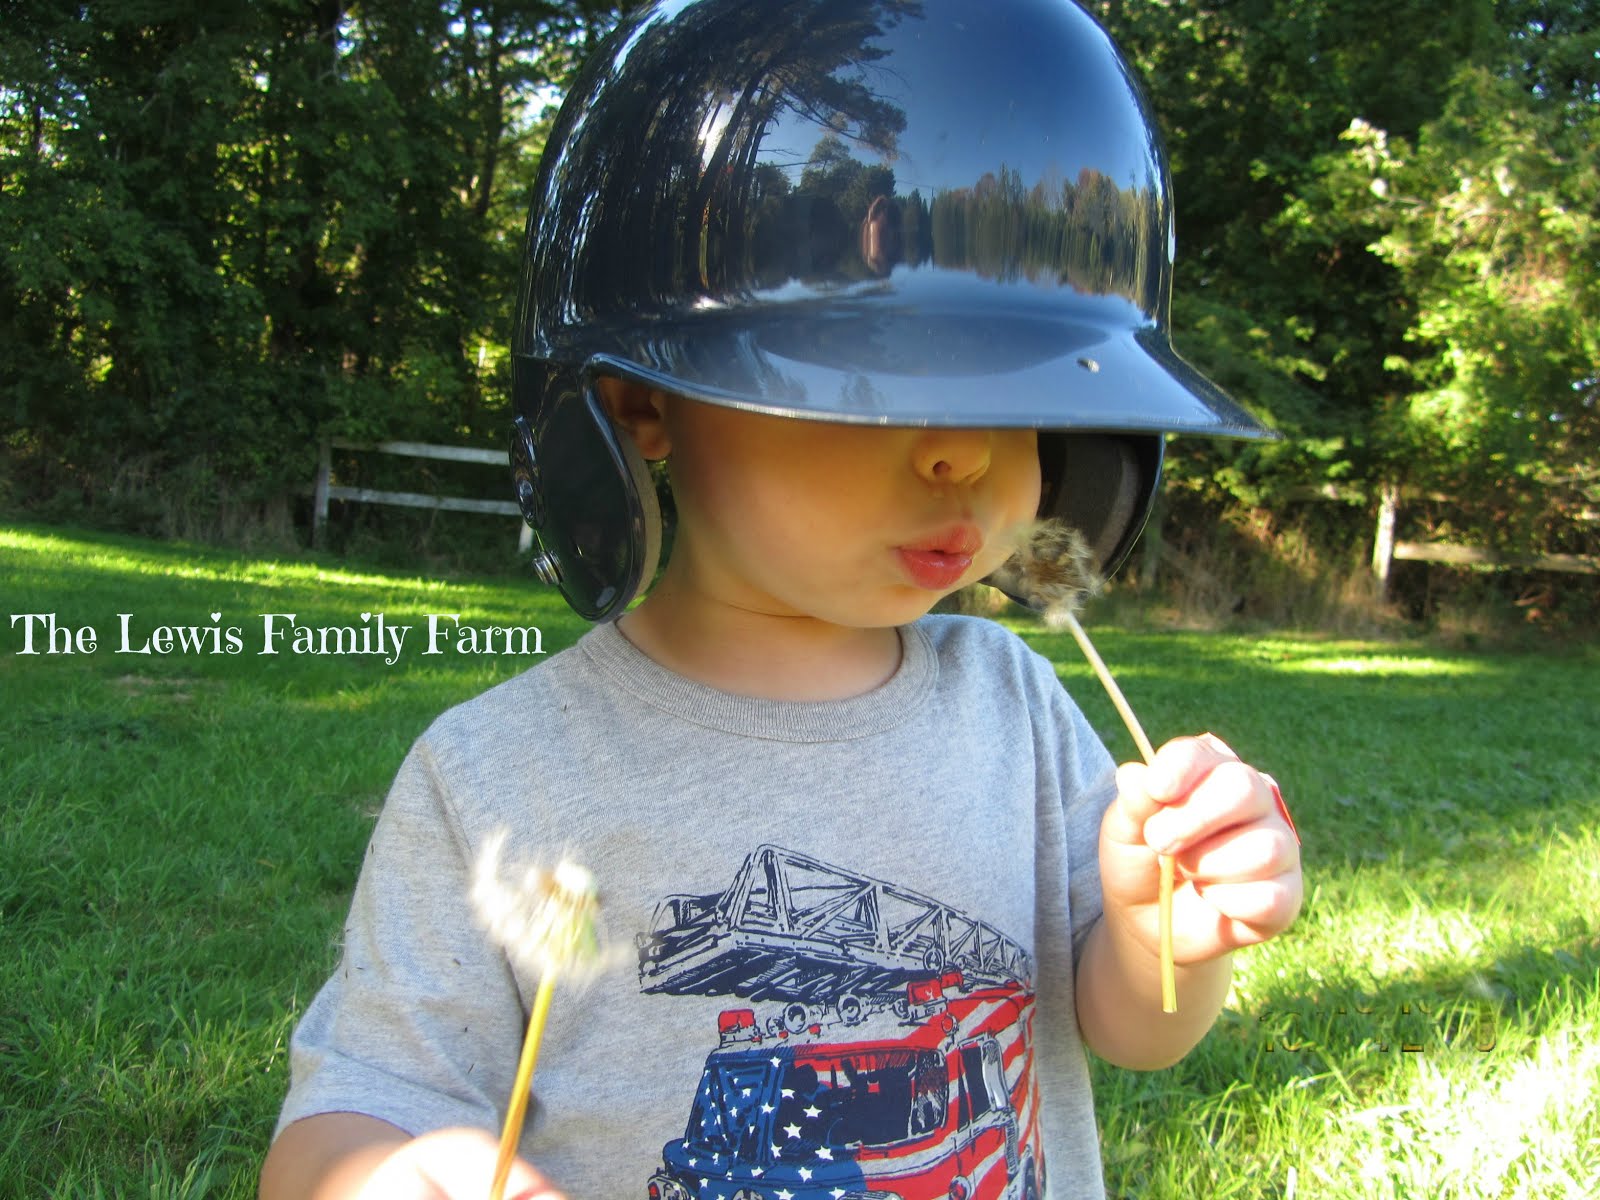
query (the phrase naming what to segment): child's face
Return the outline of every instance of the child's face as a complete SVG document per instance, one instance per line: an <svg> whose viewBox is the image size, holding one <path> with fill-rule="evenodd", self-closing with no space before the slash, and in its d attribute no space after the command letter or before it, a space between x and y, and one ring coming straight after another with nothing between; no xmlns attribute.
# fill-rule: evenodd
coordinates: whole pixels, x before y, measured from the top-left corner
<svg viewBox="0 0 1600 1200"><path fill-rule="evenodd" d="M1040 487L1036 434L1031 430L915 429L849 425L750 413L658 394L651 398L660 420L634 432L648 458L666 454L679 521L668 569L674 587L688 585L704 598L771 615L804 616L858 629L900 624L925 614L939 598L990 573L1011 554L1016 529L1036 516Z"/></svg>

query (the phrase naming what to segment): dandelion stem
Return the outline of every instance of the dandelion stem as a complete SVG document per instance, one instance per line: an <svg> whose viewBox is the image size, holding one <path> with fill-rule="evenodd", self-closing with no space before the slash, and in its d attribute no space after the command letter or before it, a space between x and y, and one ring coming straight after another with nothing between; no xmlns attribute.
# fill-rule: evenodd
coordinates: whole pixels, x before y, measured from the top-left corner
<svg viewBox="0 0 1600 1200"><path fill-rule="evenodd" d="M1154 748L1129 703L1079 621L1069 609L1063 609L1060 615L1109 697L1147 764L1154 762ZM1163 1011L1170 1014L1177 1011L1172 918L1175 865L1170 855L1158 855L1160 873L1158 903L1160 969Z"/></svg>
<svg viewBox="0 0 1600 1200"><path fill-rule="evenodd" d="M522 1132L533 1075L554 989L557 971L548 965L542 973L527 1027L515 1080L501 1137L496 1168L488 1200L501 1200Z"/></svg>

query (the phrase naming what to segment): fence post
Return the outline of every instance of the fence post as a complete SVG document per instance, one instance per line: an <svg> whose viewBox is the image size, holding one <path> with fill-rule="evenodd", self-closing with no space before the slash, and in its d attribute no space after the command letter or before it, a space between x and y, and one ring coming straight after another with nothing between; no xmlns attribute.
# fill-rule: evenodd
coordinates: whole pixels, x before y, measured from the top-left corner
<svg viewBox="0 0 1600 1200"><path fill-rule="evenodd" d="M367 443L338 438L326 438L319 442L318 466L313 488L312 546L317 548L325 538L329 504L334 498L344 502L382 504L446 511L515 516L519 527L518 552L524 554L531 552L533 534L523 518L519 505L508 499L478 499L331 485L331 451L335 449L504 467L509 460L506 452L477 447L394 441Z"/></svg>
<svg viewBox="0 0 1600 1200"><path fill-rule="evenodd" d="M1389 579L1394 555L1395 535L1400 488L1395 481L1385 481L1380 488L1380 503L1372 559L1372 566L1376 582L1377 596L1380 602L1387 600Z"/></svg>
<svg viewBox="0 0 1600 1200"><path fill-rule="evenodd" d="M327 521L331 472L331 446L329 440L325 439L320 441L318 465L314 484L313 507L312 548L320 548L323 538Z"/></svg>

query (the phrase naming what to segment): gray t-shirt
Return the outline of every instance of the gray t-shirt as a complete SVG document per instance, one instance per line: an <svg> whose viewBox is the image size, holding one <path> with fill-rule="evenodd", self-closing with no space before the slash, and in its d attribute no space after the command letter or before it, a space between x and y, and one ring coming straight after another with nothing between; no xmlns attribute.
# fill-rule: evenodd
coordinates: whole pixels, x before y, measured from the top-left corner
<svg viewBox="0 0 1600 1200"><path fill-rule="evenodd" d="M786 703L731 696L666 671L606 624L537 667L440 716L402 764L375 830L355 893L340 966L308 1009L292 1040L292 1083L279 1126L319 1112L361 1111L416 1134L456 1123L499 1129L538 976L512 962L487 939L471 903L473 868L486 844L503 834L505 863L581 862L598 880L608 955L594 979L556 987L521 1152L576 1200L644 1197L653 1178L665 1197L839 1200L876 1191L945 1196L957 1174L981 1197L1103 1195L1095 1122L1073 1000L1074 952L1099 913L1098 823L1114 792L1113 763L1044 660L1008 631L984 620L934 615L902 629L902 666L881 688L839 703Z"/></svg>

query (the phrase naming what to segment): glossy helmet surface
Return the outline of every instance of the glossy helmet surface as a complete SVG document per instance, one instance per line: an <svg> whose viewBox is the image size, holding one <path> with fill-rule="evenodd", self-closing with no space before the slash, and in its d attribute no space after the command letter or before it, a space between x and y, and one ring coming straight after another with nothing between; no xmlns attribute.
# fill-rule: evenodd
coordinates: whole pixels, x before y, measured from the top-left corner
<svg viewBox="0 0 1600 1200"><path fill-rule="evenodd" d="M630 17L584 68L565 101L545 151L533 204L513 348L514 472L521 506L541 541L540 572L558 581L574 609L593 621L617 616L653 573L661 526L648 473L602 413L593 380L609 373L696 399L770 414L881 425L1039 428L1044 487L1040 515L1064 517L1083 531L1108 574L1131 548L1156 493L1165 432L1258 437L1269 432L1172 351L1167 329L1173 243L1170 179L1154 123L1128 67L1097 22L1068 0L669 0Z"/></svg>

